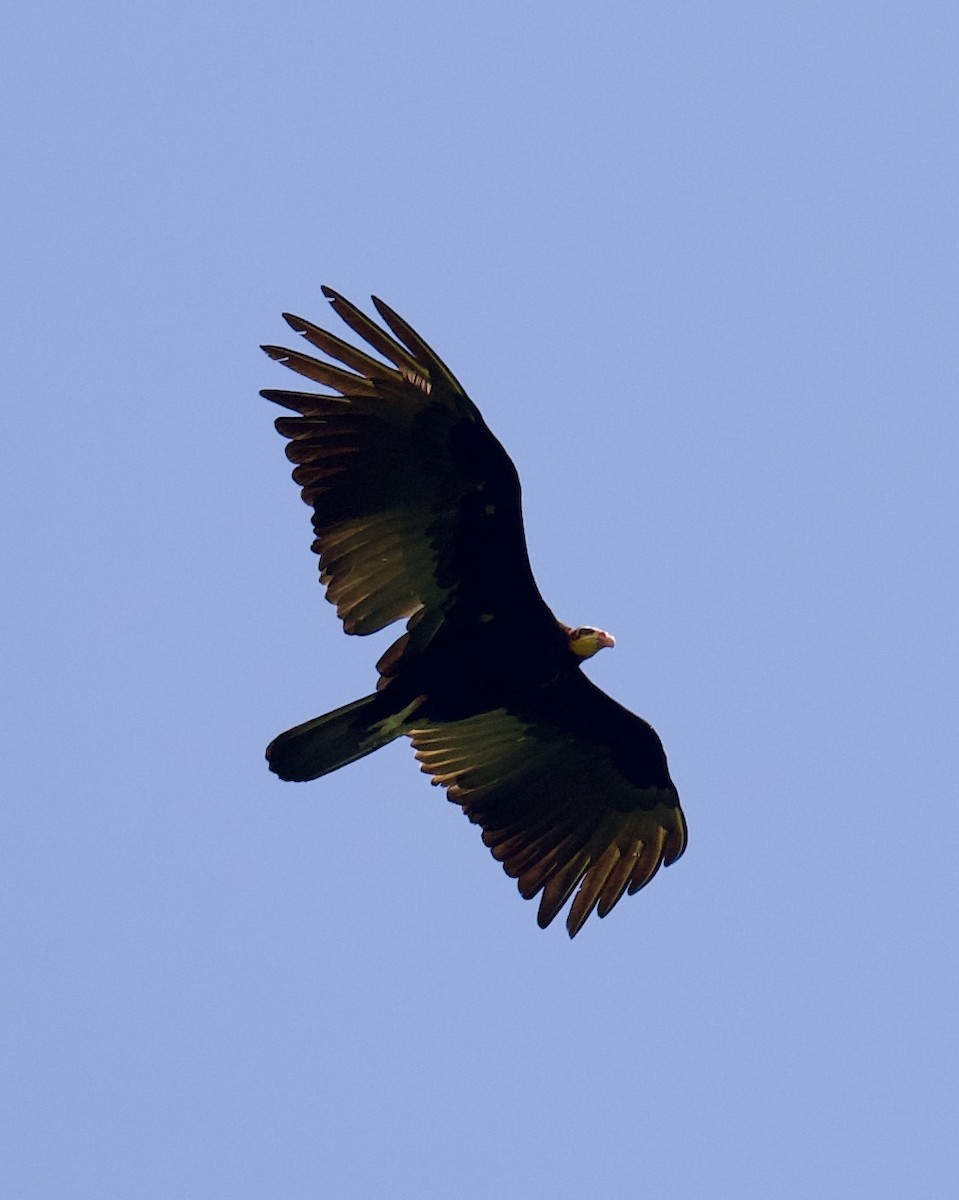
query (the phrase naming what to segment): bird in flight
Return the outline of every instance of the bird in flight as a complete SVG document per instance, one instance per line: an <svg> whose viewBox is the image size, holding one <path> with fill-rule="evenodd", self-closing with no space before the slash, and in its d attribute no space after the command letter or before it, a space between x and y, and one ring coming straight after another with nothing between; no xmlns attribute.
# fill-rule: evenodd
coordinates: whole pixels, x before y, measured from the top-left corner
<svg viewBox="0 0 959 1200"><path fill-rule="evenodd" d="M378 661L375 692L279 734L266 751L270 769L285 781L313 781L406 735L422 768L482 831L482 840L528 900L541 893L537 922L545 928L574 894L566 926L572 938L595 909L604 918L625 892L634 893L686 848L686 825L661 742L653 728L594 685L580 669L587 658L615 643L612 635L586 624L572 627L557 620L541 596L528 561L517 469L455 377L419 335L385 303L372 299L386 330L329 287L321 289L335 312L378 357L296 316L283 314L290 327L327 359L269 344L265 353L330 393L264 389L263 397L297 414L276 419L305 502L311 507L321 582L347 633L367 636L405 618L406 630Z"/></svg>

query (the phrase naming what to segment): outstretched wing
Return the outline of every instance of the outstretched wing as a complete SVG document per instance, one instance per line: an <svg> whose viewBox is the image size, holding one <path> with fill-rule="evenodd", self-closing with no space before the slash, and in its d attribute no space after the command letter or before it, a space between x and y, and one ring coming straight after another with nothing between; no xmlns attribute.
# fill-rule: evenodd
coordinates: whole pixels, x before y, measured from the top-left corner
<svg viewBox="0 0 959 1200"><path fill-rule="evenodd" d="M267 354L305 377L333 389L335 395L266 389L261 395L301 415L276 419L277 430L291 441L286 449L304 500L313 507L314 551L320 556L321 580L348 633L370 634L405 616L413 627L425 616L424 628L433 629L442 615L459 606L464 615L505 613L514 621L548 615L530 571L522 522L519 481L512 462L456 379L426 343L390 308L374 297L374 304L395 338L328 287L322 291L344 322L387 362L380 360L301 318L284 315L290 326L341 366L278 346L263 346Z"/></svg>
<svg viewBox="0 0 959 1200"><path fill-rule="evenodd" d="M686 846L686 825L659 737L647 722L627 711L576 670L521 708L500 708L458 721L417 723L410 736L423 770L483 829L483 840L528 900L543 891L537 918L542 928L550 923L579 885L567 921L570 937L576 934L595 907L603 918L627 890L631 895L649 882L660 866L676 861Z"/></svg>

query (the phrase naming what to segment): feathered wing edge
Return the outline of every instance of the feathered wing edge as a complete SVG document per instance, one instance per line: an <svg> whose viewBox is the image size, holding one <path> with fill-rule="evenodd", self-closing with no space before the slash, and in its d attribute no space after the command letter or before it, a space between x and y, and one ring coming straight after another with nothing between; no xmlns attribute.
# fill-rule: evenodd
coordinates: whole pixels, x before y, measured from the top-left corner
<svg viewBox="0 0 959 1200"><path fill-rule="evenodd" d="M352 303L325 284L321 290L339 317L368 345L388 361L383 363L309 321L290 313L282 314L287 323L309 343L350 369L344 370L307 355L275 345L265 345L261 347L270 357L304 376L349 396L371 396L384 387L401 390L404 383L430 395L437 384L443 385L444 399L464 415L475 418L479 413L449 368L421 336L389 306L374 296L373 302L380 316L395 336L391 336ZM286 405L299 411L295 394L268 389L260 394L276 403L286 404L285 396L293 402Z"/></svg>
<svg viewBox="0 0 959 1200"><path fill-rule="evenodd" d="M674 787L634 788L586 748L525 737L522 723L502 709L447 724L416 722L408 732L422 768L483 831L482 839L527 900L542 892L537 921L545 929L579 887L566 921L569 936L575 936L594 909L604 918L626 892L632 895L651 880L661 865L668 866L683 854L687 838L686 824Z"/></svg>

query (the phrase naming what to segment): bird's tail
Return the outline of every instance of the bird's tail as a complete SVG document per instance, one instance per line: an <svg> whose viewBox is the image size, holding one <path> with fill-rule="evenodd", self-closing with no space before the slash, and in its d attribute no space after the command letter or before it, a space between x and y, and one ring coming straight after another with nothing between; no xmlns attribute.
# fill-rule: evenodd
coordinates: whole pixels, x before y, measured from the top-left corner
<svg viewBox="0 0 959 1200"><path fill-rule="evenodd" d="M295 727L277 736L266 749L266 756L271 770L285 781L304 781L313 780L361 758L393 740L404 732L407 720L424 699L419 697L398 712L384 690L365 697Z"/></svg>

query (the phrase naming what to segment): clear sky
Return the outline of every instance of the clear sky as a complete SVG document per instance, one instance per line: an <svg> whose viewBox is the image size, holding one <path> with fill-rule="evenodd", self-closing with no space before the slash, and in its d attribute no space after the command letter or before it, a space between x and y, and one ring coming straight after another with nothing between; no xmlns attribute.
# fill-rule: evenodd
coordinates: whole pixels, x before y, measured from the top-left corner
<svg viewBox="0 0 959 1200"><path fill-rule="evenodd" d="M109 4L11 4L3 16L3 238L4 800L0 809L2 1195L13 1200L215 1200L413 1197L951 1197L957 1194L957 503L959 10L954 3L629 3ZM613 630L618 644L588 666L590 677L659 729L690 825L686 857L571 943L559 921L545 933L464 817L425 781L404 742L313 785L282 784L266 771L262 748L279 730L372 690L374 661L390 638L345 638L317 583L308 520L259 389L292 382L256 346L289 337L281 310L336 324L319 290L325 281L363 305L372 291L396 307L449 362L519 466L533 569L557 616Z"/></svg>

